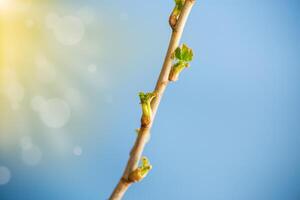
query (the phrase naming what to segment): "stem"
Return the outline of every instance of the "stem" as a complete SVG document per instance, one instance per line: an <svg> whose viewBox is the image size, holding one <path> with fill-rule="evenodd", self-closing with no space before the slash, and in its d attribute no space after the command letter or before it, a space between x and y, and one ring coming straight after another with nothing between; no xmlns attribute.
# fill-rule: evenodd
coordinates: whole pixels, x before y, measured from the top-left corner
<svg viewBox="0 0 300 200"><path fill-rule="evenodd" d="M149 136L152 125L159 105L164 92L169 82L168 78L171 70L172 64L172 54L179 45L180 40L187 20L191 10L196 0L186 0L183 8L176 24L172 30L172 35L169 44L168 50L158 79L156 85L155 90L157 97L153 99L151 103L152 115L152 120L148 126L141 126L140 130L133 147L131 150L129 159L128 161L122 177L115 188L110 197L109 200L121 200L125 193L129 187L133 182L128 179L129 175L138 167L138 163L142 155L145 146L148 141Z"/></svg>

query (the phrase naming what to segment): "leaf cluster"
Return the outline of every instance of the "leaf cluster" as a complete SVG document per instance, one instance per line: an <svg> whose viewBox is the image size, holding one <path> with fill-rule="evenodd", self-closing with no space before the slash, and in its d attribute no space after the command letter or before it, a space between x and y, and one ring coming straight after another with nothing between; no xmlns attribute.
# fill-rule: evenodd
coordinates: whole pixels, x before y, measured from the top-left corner
<svg viewBox="0 0 300 200"><path fill-rule="evenodd" d="M193 52L191 48L190 48L185 44L182 45L176 48L172 56L172 58L175 62L175 63L172 68L169 75L169 80L172 81L177 81L179 76L179 75L184 68L189 66L189 62L191 62L193 58Z"/></svg>
<svg viewBox="0 0 300 200"><path fill-rule="evenodd" d="M188 63L188 62L192 61L193 57L193 52L191 48L190 48L185 44L184 43L181 47L177 47L174 53L175 58L180 62Z"/></svg>

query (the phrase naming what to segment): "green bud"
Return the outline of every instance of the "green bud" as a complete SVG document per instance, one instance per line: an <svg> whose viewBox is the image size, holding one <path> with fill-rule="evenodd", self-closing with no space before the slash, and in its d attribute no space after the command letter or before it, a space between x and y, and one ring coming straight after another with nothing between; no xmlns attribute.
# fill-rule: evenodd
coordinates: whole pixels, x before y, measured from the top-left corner
<svg viewBox="0 0 300 200"><path fill-rule="evenodd" d="M152 117L151 101L157 96L155 92L149 93L145 93L141 92L139 93L141 108L142 106L142 116L141 120L142 126L147 126L151 123Z"/></svg>
<svg viewBox="0 0 300 200"><path fill-rule="evenodd" d="M175 2L175 6L170 16L169 21L170 24L173 29L176 26L178 18L184 6L185 0L174 0Z"/></svg>
<svg viewBox="0 0 300 200"><path fill-rule="evenodd" d="M140 166L129 175L129 180L133 182L138 182L142 180L142 179L146 177L146 176L152 168L152 164L151 166L150 163L147 157L142 157L142 161L141 166Z"/></svg>
<svg viewBox="0 0 300 200"><path fill-rule="evenodd" d="M179 11L180 13L184 5L185 1L186 0L174 0L175 2L175 9Z"/></svg>

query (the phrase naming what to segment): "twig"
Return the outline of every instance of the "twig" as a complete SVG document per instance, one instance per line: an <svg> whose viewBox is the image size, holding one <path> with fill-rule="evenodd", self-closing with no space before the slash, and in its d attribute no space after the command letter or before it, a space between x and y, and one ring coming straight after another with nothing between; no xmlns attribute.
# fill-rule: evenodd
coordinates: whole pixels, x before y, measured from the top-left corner
<svg viewBox="0 0 300 200"><path fill-rule="evenodd" d="M171 26L172 30L172 35L169 44L168 50L158 79L156 85L154 92L155 96L151 103L151 108L152 112L151 119L148 123L143 123L143 119L135 143L132 149L131 148L130 156L125 169L122 177L115 188L110 197L109 200L121 200L127 190L132 183L136 182L141 180L137 179L131 177L131 175L135 172L141 168L138 168L138 164L145 146L148 141L150 135L150 131L159 105L164 92L169 82L169 76L172 66L173 54L175 50L179 45L180 40L187 20L191 10L196 0L185 0L175 25L173 21ZM144 177L140 177L141 179Z"/></svg>

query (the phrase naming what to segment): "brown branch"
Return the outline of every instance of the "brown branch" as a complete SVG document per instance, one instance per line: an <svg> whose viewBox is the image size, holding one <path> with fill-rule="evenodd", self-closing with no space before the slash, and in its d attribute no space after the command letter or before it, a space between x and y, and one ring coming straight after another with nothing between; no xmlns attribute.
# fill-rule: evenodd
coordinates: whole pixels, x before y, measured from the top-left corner
<svg viewBox="0 0 300 200"><path fill-rule="evenodd" d="M130 152L130 156L125 169L122 177L115 188L110 197L109 200L121 200L130 185L134 183L134 180L130 180L129 177L132 172L137 169L140 158L141 160L142 153L147 142L150 136L150 130L152 126L156 113L164 92L169 82L168 78L171 70L172 64L172 55L175 50L179 45L180 40L187 20L191 10L196 0L186 0L175 26L171 26L172 30L172 35L170 40L168 49L159 77L157 81L156 86L154 91L157 95L151 103L152 114L152 118L150 123L146 126L141 125L139 132L134 145Z"/></svg>

